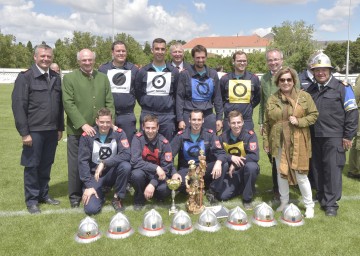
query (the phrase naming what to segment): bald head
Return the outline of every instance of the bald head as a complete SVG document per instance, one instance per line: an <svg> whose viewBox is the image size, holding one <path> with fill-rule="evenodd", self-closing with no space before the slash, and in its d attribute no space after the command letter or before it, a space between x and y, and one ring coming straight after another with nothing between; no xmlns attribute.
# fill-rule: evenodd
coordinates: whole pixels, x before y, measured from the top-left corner
<svg viewBox="0 0 360 256"><path fill-rule="evenodd" d="M54 71L59 74L60 74L60 68L58 64L57 63L53 63L50 65L50 69Z"/></svg>

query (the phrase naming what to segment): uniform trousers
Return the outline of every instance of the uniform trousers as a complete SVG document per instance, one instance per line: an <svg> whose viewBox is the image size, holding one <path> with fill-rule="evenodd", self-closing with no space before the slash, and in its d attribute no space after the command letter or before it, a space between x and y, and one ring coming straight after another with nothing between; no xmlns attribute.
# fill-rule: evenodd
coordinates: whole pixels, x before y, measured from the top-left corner
<svg viewBox="0 0 360 256"><path fill-rule="evenodd" d="M134 113L123 113L121 114L117 114L116 116L115 125L122 129L125 133L130 144L134 135L136 132L136 118Z"/></svg>
<svg viewBox="0 0 360 256"><path fill-rule="evenodd" d="M81 201L82 193L82 183L80 179L78 168L78 152L80 135L68 135L67 144L67 149L68 171L68 191L70 203L77 203Z"/></svg>

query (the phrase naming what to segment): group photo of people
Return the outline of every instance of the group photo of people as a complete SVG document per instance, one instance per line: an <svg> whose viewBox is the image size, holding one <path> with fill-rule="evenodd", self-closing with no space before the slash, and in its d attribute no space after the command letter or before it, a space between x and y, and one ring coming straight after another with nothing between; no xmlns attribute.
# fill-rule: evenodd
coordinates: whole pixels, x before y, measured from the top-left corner
<svg viewBox="0 0 360 256"><path fill-rule="evenodd" d="M186 194L186 176L189 170L189 161L193 160L198 166L200 151L206 156L205 189L204 197L210 205L219 205L223 201L239 198L241 207L248 212L256 207L257 180L264 167L259 164L261 151L271 169L271 195L277 203L276 211L282 212L291 200L290 186L297 187L300 192L305 218L314 218L316 206L328 217L337 217L342 191L342 176L347 154L349 150L349 169L346 175L351 179L360 180L359 124L360 82L358 77L355 87L332 76L334 68L329 57L321 51L314 52L309 58L306 71L299 73L291 67L283 65L283 51L270 47L265 53L268 71L260 77L247 70L248 58L244 51L236 51L232 56L232 71L218 72L206 63L208 55L207 49L202 45L196 45L191 50L192 64L184 61L184 49L182 43L167 44L163 38L155 38L151 45L152 61L141 67L127 60L127 45L122 41L113 41L111 48L112 59L95 69L96 54L92 50L85 48L79 51L76 57L79 68L61 76L60 67L54 61L53 48L45 44L37 45L34 50L34 64L27 70L20 73L16 79L11 97L15 125L22 142L21 164L24 168L24 199L27 210L30 214L41 214L41 204L56 205L65 204L52 196L49 183L59 141L66 140L67 170L68 202L71 208L83 207L85 214L92 215L100 213L110 192L112 206L116 212L122 212L129 208L139 212L150 202L170 202L171 192L166 181L173 178L182 182L176 193ZM165 59L169 49L171 60ZM254 111L258 111L258 121L254 117Z"/></svg>

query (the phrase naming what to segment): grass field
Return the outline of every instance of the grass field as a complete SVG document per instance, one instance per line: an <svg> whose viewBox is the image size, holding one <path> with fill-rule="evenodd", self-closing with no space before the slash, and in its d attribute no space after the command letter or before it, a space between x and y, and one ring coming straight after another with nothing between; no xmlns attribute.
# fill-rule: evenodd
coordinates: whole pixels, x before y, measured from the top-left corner
<svg viewBox="0 0 360 256"><path fill-rule="evenodd" d="M99 240L90 244L79 244L75 242L74 237L81 219L85 217L82 209L71 209L67 196L67 175L66 142L60 141L57 150L56 159L52 169L50 192L54 198L61 200L61 204L57 207L45 205L41 205L42 215L29 215L24 204L23 185L23 167L20 166L21 140L15 128L11 108L11 99L12 85L0 85L0 209L0 255L182 255L359 255L360 249L360 182L349 179L343 174L343 198L339 203L340 207L337 218L325 217L318 204L316 206L314 219L306 220L304 225L300 227L289 227L279 223L276 227L265 228L254 225L247 231L234 231L223 226L225 220L221 220L222 228L216 233L201 232L197 230L187 236L172 235L168 230L172 219L168 215L170 199L163 205L159 205L155 207L161 214L167 230L166 234L158 237L150 238L141 235L136 231L142 222L144 213L154 206L148 203L147 208L140 212L134 212L131 206L124 211L136 232L129 238L122 240L113 240L104 236ZM257 184L257 192L255 203L264 201L271 204L272 195L269 191L272 187L270 166L265 154L261 151L260 163L261 171ZM95 216L102 233L106 232L111 218L114 212L108 200L101 214ZM229 209L241 204L241 198L239 197L223 204ZM180 208L184 209L185 197L180 195L176 200ZM298 190L292 189L290 197L298 201L300 195ZM131 205L133 196L129 196L125 205ZM193 225L197 220L198 216L192 216ZM279 220L280 214L276 212L276 219ZM348 172L345 166L344 173ZM256 115L253 120L258 120ZM252 212L248 212L249 218Z"/></svg>

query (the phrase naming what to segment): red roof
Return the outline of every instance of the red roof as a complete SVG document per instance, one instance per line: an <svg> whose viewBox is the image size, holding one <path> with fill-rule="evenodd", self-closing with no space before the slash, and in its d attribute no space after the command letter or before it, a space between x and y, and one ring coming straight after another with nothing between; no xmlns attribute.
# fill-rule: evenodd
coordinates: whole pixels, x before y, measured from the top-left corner
<svg viewBox="0 0 360 256"><path fill-rule="evenodd" d="M270 44L270 40L261 37L257 35L252 35L250 36L236 36L214 37L201 37L193 39L184 45L184 49L192 49L196 45L202 45L208 48L230 48L259 47L259 48L266 47Z"/></svg>

